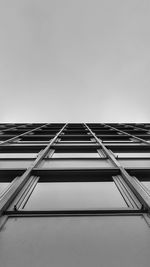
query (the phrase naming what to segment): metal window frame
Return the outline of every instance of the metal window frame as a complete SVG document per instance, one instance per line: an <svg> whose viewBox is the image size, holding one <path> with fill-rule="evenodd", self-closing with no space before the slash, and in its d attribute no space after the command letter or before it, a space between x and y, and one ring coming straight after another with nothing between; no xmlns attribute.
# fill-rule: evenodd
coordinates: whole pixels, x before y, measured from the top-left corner
<svg viewBox="0 0 150 267"><path fill-rule="evenodd" d="M143 215L148 224L150 225L150 221L149 217L150 211L150 197L148 193L136 178L131 176L129 172L131 168L128 170L121 166L114 155L109 149L112 145L107 145L99 138L99 134L93 132L94 128L98 130L103 130L113 136L111 129L128 137L135 139L147 148L150 143L134 135L129 134L124 131L118 129L109 124L102 124L98 123L94 124L57 124L50 124L48 123L35 128L34 127L40 125L26 124L27 126L33 128L29 130L27 127L26 130L22 135L18 135L5 141L0 143L0 146L5 145L10 145L21 136L29 136L32 132L36 137L36 131L42 128L46 131L50 133L50 130L56 127L58 131L50 142L45 146L43 150L39 152L37 157L29 167L24 172L21 176L14 179L8 189L0 200L0 215L2 215L0 222L0 228L4 223L8 217L15 216L21 217L26 216L32 217L45 216L94 216L114 215L126 216ZM40 175L35 177L35 173L43 172L44 171L36 168L41 161L49 155L51 157L55 149L66 148L71 148L83 147L87 149L87 151L91 148L98 150L100 149L105 156L105 159L109 159L115 167L107 171L113 172L114 170L120 172L112 178L122 195L126 200L131 205L128 210L123 208L119 209L84 210L56 211L24 211L19 208L30 195L37 183ZM87 137L88 136L92 137L96 142L92 142L85 144L82 142L78 144L77 143L61 144L58 141L60 136L67 136L68 131L70 137L70 131L75 132L85 132ZM22 126L20 124L11 128L17 128ZM108 131L106 129L106 127L110 127ZM14 208L14 203L16 203L16 207ZM148 133L148 129L144 130ZM100 169L102 173L104 169ZM48 170L44 170L45 174ZM139 143L135 143L134 146L135 146ZM4 131L1 128L0 131ZM135 126L130 125L134 128ZM118 139L120 138L118 134ZM130 144L133 145L133 142ZM3 134L7 134L7 132ZM25 146L27 146L27 142Z"/></svg>

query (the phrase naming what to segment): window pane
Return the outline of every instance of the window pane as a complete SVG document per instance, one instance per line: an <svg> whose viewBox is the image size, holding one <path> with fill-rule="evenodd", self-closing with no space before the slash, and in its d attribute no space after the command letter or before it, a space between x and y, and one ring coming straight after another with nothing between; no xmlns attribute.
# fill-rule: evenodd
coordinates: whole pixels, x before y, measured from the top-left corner
<svg viewBox="0 0 150 267"><path fill-rule="evenodd" d="M46 210L69 210L98 209L106 207L108 208L117 207L127 207L127 206L117 188L114 182L73 182L71 183L66 182L62 183L38 183L29 200L25 208L26 210L30 209L35 210L45 209Z"/></svg>
<svg viewBox="0 0 150 267"><path fill-rule="evenodd" d="M100 217L84 217L50 218L44 218L40 217L36 218L27 217L21 218L9 218L0 234L1 241L0 244L0 252L1 266L14 267L25 267L29 266L36 267L78 267L96 267L100 266L105 267L149 267L150 257L149 249L150 245L150 231L148 226L142 216L102 216Z"/></svg>
<svg viewBox="0 0 150 267"><path fill-rule="evenodd" d="M92 169L97 168L111 168L115 166L108 160L102 159L82 159L81 160L75 159L68 159L64 160L58 159L46 159L48 160L43 160L38 166L38 168L56 169L64 169L64 168L68 169L75 168L75 169L84 168Z"/></svg>
<svg viewBox="0 0 150 267"><path fill-rule="evenodd" d="M98 158L100 157L98 153L54 153L52 157L55 158Z"/></svg>
<svg viewBox="0 0 150 267"><path fill-rule="evenodd" d="M140 153L142 152L136 153L131 153L133 152L129 153L113 153L120 158L125 158L123 157L130 158L130 157L133 158L150 158L150 153Z"/></svg>
<svg viewBox="0 0 150 267"><path fill-rule="evenodd" d="M35 158L37 155L37 153L0 153L0 158Z"/></svg>
<svg viewBox="0 0 150 267"><path fill-rule="evenodd" d="M0 168L7 168L5 169L14 168L18 169L23 168L27 168L32 162L32 160L0 160Z"/></svg>
<svg viewBox="0 0 150 267"><path fill-rule="evenodd" d="M40 145L45 145L49 144L49 142L43 141L18 141L16 140L13 142L21 145L26 144L38 144L36 145L40 144L38 145L42 144ZM50 140L49 139L49 141L50 141Z"/></svg>
<svg viewBox="0 0 150 267"><path fill-rule="evenodd" d="M134 167L132 168L136 167L134 168L138 167L136 168L142 167L149 168L150 166L150 159L148 160L143 160L145 159L141 160L140 159L138 160L134 160L132 159L128 160L124 159L126 160L119 160L120 164L124 166L125 167Z"/></svg>
<svg viewBox="0 0 150 267"><path fill-rule="evenodd" d="M126 144L128 144L129 142L129 144L133 142L130 138L131 141L127 140L121 141L123 140L119 140L105 141L102 142L107 143L109 144L110 143L119 144L117 143L123 144L121 143ZM133 141L136 142L136 141L137 140Z"/></svg>
<svg viewBox="0 0 150 267"><path fill-rule="evenodd" d="M72 135L68 136L65 135L63 136L64 135L60 136L60 140L63 141L68 141L66 142L71 141L75 142L74 141L76 142L77 141L90 141L91 139L91 137L87 135L85 137L85 135L71 136Z"/></svg>
<svg viewBox="0 0 150 267"><path fill-rule="evenodd" d="M96 143L96 141L94 140L90 140L92 141L59 141L60 144L80 144L84 143L85 144Z"/></svg>

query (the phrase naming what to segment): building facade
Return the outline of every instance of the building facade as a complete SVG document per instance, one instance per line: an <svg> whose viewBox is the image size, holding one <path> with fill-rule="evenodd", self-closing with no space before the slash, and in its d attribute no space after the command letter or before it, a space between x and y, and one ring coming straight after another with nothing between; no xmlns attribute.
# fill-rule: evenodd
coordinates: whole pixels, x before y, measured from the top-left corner
<svg viewBox="0 0 150 267"><path fill-rule="evenodd" d="M150 123L110 123L82 123L67 123L38 123L40 124L22 123L18 124L0 124L0 267L7 267L42 267L78 267L99 267L148 267L150 263Z"/></svg>

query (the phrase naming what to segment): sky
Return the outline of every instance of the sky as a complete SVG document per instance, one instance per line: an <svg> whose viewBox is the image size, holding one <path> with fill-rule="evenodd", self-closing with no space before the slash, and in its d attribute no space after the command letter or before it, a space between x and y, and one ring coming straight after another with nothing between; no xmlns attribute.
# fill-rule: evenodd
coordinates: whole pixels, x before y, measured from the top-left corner
<svg viewBox="0 0 150 267"><path fill-rule="evenodd" d="M150 122L150 107L149 103L150 95L150 0L47 0L0 0L0 122Z"/></svg>

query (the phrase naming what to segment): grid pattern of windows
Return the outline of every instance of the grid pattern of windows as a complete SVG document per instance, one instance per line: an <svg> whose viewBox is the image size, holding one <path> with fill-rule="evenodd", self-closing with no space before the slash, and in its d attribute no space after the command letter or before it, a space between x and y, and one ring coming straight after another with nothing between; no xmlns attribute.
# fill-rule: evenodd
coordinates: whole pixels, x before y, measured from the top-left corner
<svg viewBox="0 0 150 267"><path fill-rule="evenodd" d="M150 258L148 248L150 241L150 164L150 124L88 123L79 124L75 123L64 124L60 123L33 124L29 123L23 124L0 124L0 257L2 266L24 266L86 266L120 266L121 259L125 258L121 266L149 267ZM19 253L22 258L13 256ZM71 251L67 258L67 250ZM116 243L116 250L112 245ZM105 257L107 251L110 256ZM31 246L31 251L27 248Z"/></svg>

